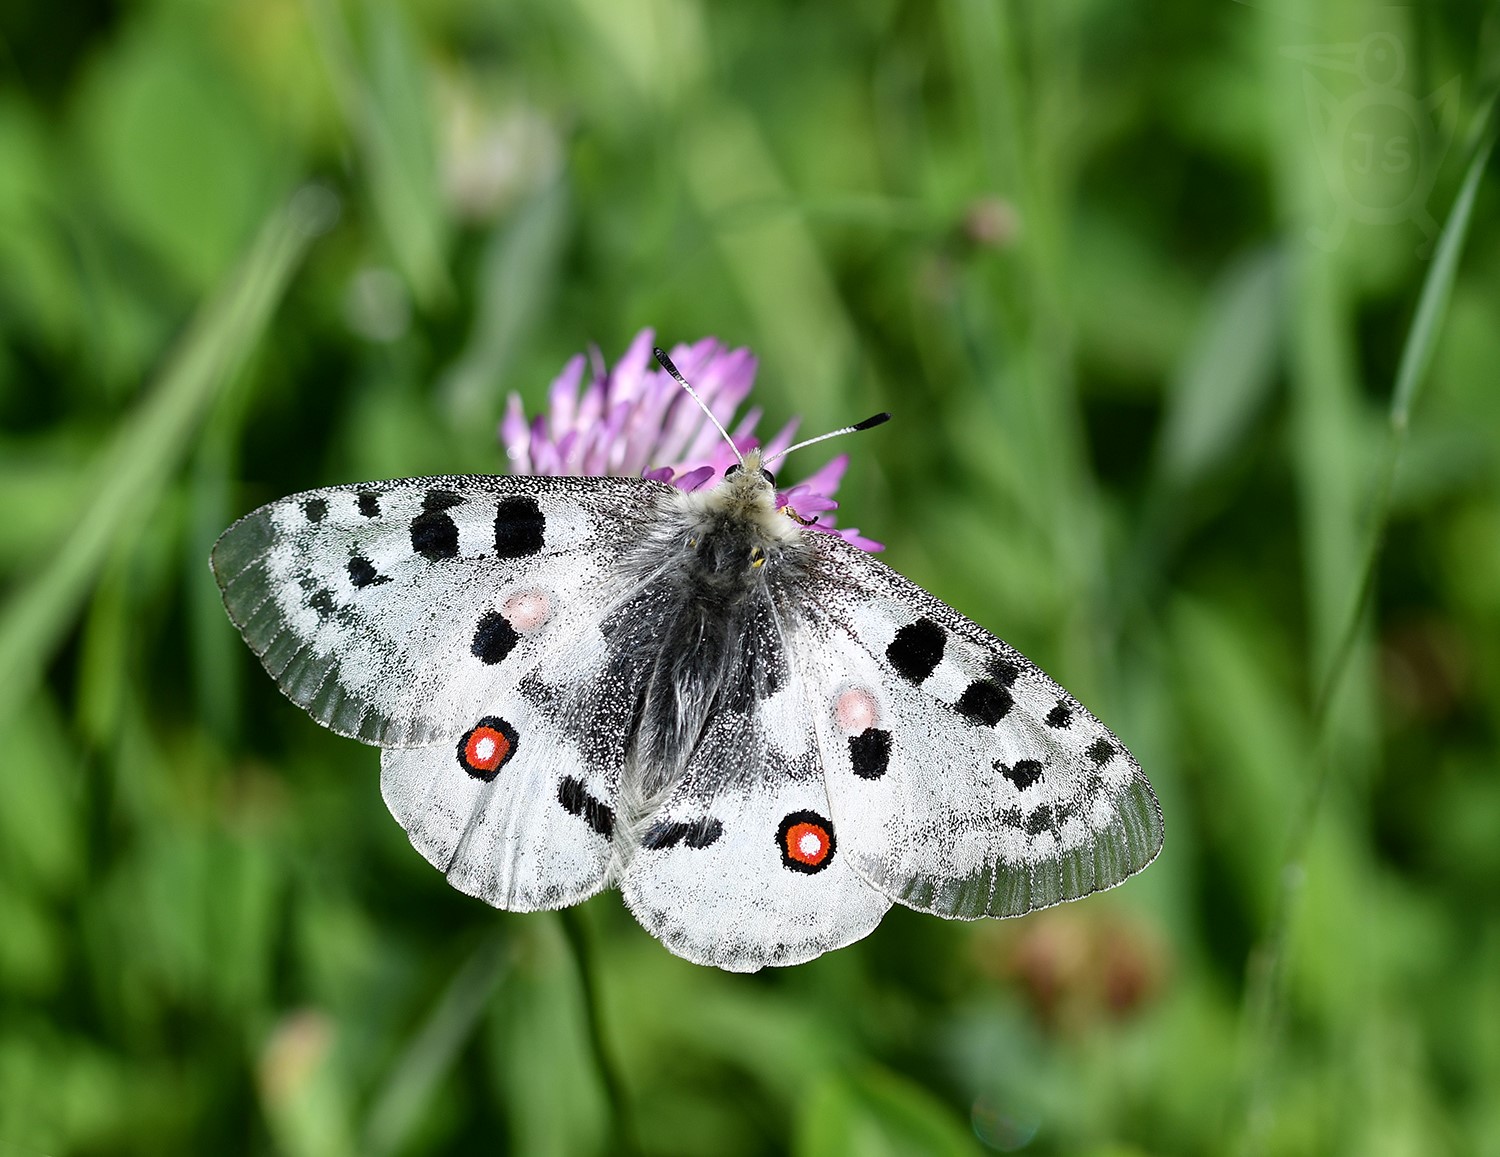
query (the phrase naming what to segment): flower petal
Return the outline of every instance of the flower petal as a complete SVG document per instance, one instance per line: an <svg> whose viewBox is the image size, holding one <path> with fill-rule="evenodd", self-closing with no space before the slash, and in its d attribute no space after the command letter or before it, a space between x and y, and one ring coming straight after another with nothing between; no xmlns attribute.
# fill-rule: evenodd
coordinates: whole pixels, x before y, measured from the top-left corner
<svg viewBox="0 0 1500 1157"><path fill-rule="evenodd" d="M677 476L673 483L679 489L690 492L699 489L715 476L716 472L712 466L702 466Z"/></svg>
<svg viewBox="0 0 1500 1157"><path fill-rule="evenodd" d="M511 473L526 474L531 472L530 443L530 432L526 421L522 402L518 394L510 393L506 413L500 428L501 438Z"/></svg>
<svg viewBox="0 0 1500 1157"><path fill-rule="evenodd" d="M812 475L798 484L821 495L830 496L836 491L848 467L849 459L847 454L840 454L827 463Z"/></svg>
<svg viewBox="0 0 1500 1157"><path fill-rule="evenodd" d="M710 484L742 455L761 444L755 433L762 411L753 406L736 420L736 413L749 396L758 367L757 358L746 348L729 349L713 337L671 347L671 357L716 420L732 435L731 447L699 405L651 360L655 332L643 328L611 370L596 349L570 359L550 386L547 411L528 424L520 397L511 394L499 431L511 471L541 475L636 476L663 482L689 492ZM854 530L833 527L834 495L848 466L848 455L839 455L809 477L776 495L777 506L788 506L804 519L819 518L814 529L840 537L867 551L883 548ZM792 444L799 423L794 418L763 447L766 457L776 456Z"/></svg>
<svg viewBox="0 0 1500 1157"><path fill-rule="evenodd" d="M575 426L578 392L585 366L585 357L580 354L569 359L564 368L549 388L549 412L551 437L557 439Z"/></svg>

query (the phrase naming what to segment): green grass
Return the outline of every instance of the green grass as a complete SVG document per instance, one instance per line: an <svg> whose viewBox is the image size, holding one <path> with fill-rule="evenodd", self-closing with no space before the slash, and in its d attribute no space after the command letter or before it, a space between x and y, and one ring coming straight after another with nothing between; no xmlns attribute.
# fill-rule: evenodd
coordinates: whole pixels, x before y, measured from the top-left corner
<svg viewBox="0 0 1500 1157"><path fill-rule="evenodd" d="M140 0L53 22L19 9L0 25L0 1153L887 1152L1476 1154L1500 1149L1500 608L1500 226L1491 161L1497 20L1492 7L1266 3L741 5L645 0L497 4L266 0L200 5ZM495 426L512 389L534 410L564 359L593 342L611 359L647 324L667 343L711 333L757 350L764 427L801 413L808 434L887 408L897 420L853 442L841 518L888 544L887 561L1035 657L1130 743L1162 796L1168 839L1160 861L1120 890L1022 921L955 925L897 910L866 941L800 968L746 979L673 959L607 894L564 916L499 914L448 889L382 808L373 751L324 733L277 694L224 618L205 560L216 533L257 504L304 487L391 476L501 469ZM1385 88L1325 48L1397 44L1403 71Z"/></svg>

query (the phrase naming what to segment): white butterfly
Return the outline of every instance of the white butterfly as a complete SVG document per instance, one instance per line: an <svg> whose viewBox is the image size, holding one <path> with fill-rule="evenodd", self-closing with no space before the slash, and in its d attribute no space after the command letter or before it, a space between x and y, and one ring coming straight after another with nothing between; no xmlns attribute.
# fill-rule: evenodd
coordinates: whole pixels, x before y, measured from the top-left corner
<svg viewBox="0 0 1500 1157"><path fill-rule="evenodd" d="M382 795L418 850L461 890L513 912L562 908L616 885L641 925L686 959L739 972L805 961L869 935L893 902L949 918L1010 917L1114 886L1152 861L1163 842L1160 807L1140 767L1113 734L1020 653L859 549L776 508L774 481L753 450L713 488L687 494L657 481L608 477L439 477L317 489L272 503L239 520L215 544L211 562L230 616L284 693L332 731L382 747Z"/></svg>

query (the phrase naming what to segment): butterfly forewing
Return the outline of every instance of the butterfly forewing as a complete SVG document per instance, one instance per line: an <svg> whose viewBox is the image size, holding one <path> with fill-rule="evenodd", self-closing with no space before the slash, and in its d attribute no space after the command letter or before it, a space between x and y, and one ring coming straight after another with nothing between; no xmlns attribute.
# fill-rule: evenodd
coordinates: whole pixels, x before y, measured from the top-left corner
<svg viewBox="0 0 1500 1157"><path fill-rule="evenodd" d="M387 747L447 742L513 689L520 675L560 639L597 633L597 623L588 613L610 576L609 559L633 539L665 487L624 479L441 477L323 489L300 494L259 508L226 531L213 550L212 563L229 615L284 692L323 724L342 734Z"/></svg>
<svg viewBox="0 0 1500 1157"><path fill-rule="evenodd" d="M1151 862L1162 844L1160 808L1138 764L1113 734L1024 656L882 564L836 539L821 540L825 593L816 601L812 624L795 635L798 661L818 673L819 692L812 707L823 740L830 795L850 861L871 884L905 905L949 917L1013 916L1113 886Z"/></svg>

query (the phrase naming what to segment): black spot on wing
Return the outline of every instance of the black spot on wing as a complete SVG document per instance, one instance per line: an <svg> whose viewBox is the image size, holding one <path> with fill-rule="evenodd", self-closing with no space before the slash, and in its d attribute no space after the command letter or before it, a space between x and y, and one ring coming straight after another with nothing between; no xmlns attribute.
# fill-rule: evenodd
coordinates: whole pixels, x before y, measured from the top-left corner
<svg viewBox="0 0 1500 1157"><path fill-rule="evenodd" d="M912 683L919 684L931 675L943 657L946 633L940 625L927 617L900 628L887 650L887 658L898 673Z"/></svg>
<svg viewBox="0 0 1500 1157"><path fill-rule="evenodd" d="M1068 727L1072 718L1072 710L1066 700L1060 698L1044 719L1047 725L1055 729L1060 729Z"/></svg>
<svg viewBox="0 0 1500 1157"><path fill-rule="evenodd" d="M1000 658L993 660L990 664L990 677L1002 687L1009 688L1013 685L1021 670L1020 665L1008 659Z"/></svg>
<svg viewBox="0 0 1500 1157"><path fill-rule="evenodd" d="M684 837L684 842L690 849L701 850L710 846L718 840L723 834L723 825L716 817L704 817L692 826Z"/></svg>
<svg viewBox="0 0 1500 1157"><path fill-rule="evenodd" d="M1042 765L1038 760L1022 759L1011 765L1005 765L996 760L994 768L1013 783L1018 790L1026 790L1041 777Z"/></svg>
<svg viewBox="0 0 1500 1157"><path fill-rule="evenodd" d="M891 736L889 732L873 728L869 728L858 735L849 737L849 745L853 770L858 777L872 780L881 778L887 771L891 745Z"/></svg>
<svg viewBox="0 0 1500 1157"><path fill-rule="evenodd" d="M308 606L315 610L323 618L327 618L334 612L335 606L331 592L327 589L319 587L308 600Z"/></svg>
<svg viewBox="0 0 1500 1157"><path fill-rule="evenodd" d="M688 824L678 822L660 821L650 827L643 835L641 843L643 848L649 850L663 850L672 848L682 840L688 829Z"/></svg>
<svg viewBox="0 0 1500 1157"><path fill-rule="evenodd" d="M373 564L367 559L359 555L352 556L347 565L348 576L352 585L358 589L381 584L391 581L389 576L379 575Z"/></svg>
<svg viewBox="0 0 1500 1157"><path fill-rule="evenodd" d="M319 498L306 499L302 504L302 509L305 516L310 523L317 524L327 515L328 505L325 499Z"/></svg>
<svg viewBox="0 0 1500 1157"><path fill-rule="evenodd" d="M1055 819L1052 807L1046 804L1041 804L1027 818L1025 822L1026 831L1031 835L1036 835L1055 830Z"/></svg>
<svg viewBox="0 0 1500 1157"><path fill-rule="evenodd" d="M706 816L692 822L660 821L652 825L642 837L642 847L649 850L662 850L672 848L680 842L691 849L699 850L712 846L723 834L723 825L717 818Z"/></svg>
<svg viewBox="0 0 1500 1157"><path fill-rule="evenodd" d="M558 800L562 807L572 815L579 816L597 833L605 839L609 839L613 830L614 814L610 807L589 793L581 781L568 775L559 782Z"/></svg>
<svg viewBox="0 0 1500 1157"><path fill-rule="evenodd" d="M1098 766L1103 766L1110 762L1117 753L1115 746L1106 739L1101 737L1093 742L1086 750L1088 757Z"/></svg>
<svg viewBox="0 0 1500 1157"><path fill-rule="evenodd" d="M521 558L538 553L544 546L545 519L534 496L523 495L504 499L498 503L495 524L495 546L497 557L504 559Z"/></svg>
<svg viewBox="0 0 1500 1157"><path fill-rule="evenodd" d="M489 611L479 620L471 644L471 653L486 664L493 665L501 662L512 652L520 637L508 620L499 612Z"/></svg>
<svg viewBox="0 0 1500 1157"><path fill-rule="evenodd" d="M431 489L424 495L423 510L412 522L410 530L413 550L432 561L456 557L458 553L458 531L452 517L445 511L465 501L460 495L450 491Z"/></svg>
<svg viewBox="0 0 1500 1157"><path fill-rule="evenodd" d="M373 492L361 491L357 493L357 507L360 514L366 518L378 518L381 512L378 495Z"/></svg>
<svg viewBox="0 0 1500 1157"><path fill-rule="evenodd" d="M993 680L987 678L976 680L968 685L955 705L957 711L974 722L986 726L992 726L1004 718L1013 707L1013 700L1008 690Z"/></svg>

